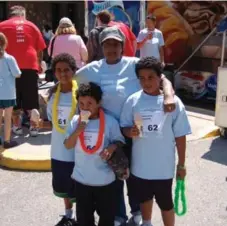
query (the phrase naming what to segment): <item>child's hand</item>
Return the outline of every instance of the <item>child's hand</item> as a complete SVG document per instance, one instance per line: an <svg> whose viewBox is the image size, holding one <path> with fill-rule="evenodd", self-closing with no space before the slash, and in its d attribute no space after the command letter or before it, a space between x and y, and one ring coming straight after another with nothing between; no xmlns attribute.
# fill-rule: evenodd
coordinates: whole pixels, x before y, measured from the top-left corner
<svg viewBox="0 0 227 226"><path fill-rule="evenodd" d="M116 149L118 147L114 144L112 144L107 147L109 148L104 149L100 154L100 156L102 159L107 161L108 160L109 160Z"/></svg>
<svg viewBox="0 0 227 226"><path fill-rule="evenodd" d="M136 137L138 137L140 135L140 131L136 125L134 125L134 126L130 128L129 135L131 138Z"/></svg>
<svg viewBox="0 0 227 226"><path fill-rule="evenodd" d="M84 131L86 127L86 123L84 122L80 122L77 127L75 132L76 132L78 136L82 133L80 132L83 132Z"/></svg>

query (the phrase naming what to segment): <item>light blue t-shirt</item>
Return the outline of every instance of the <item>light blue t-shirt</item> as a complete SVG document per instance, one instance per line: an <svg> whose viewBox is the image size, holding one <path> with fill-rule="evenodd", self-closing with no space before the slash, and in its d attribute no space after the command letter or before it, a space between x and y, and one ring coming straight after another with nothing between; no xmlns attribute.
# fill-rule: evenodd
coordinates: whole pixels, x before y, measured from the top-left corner
<svg viewBox="0 0 227 226"><path fill-rule="evenodd" d="M0 59L0 100L9 100L16 99L16 92L15 79L21 75L21 72L16 61L14 57L10 55L5 52L3 57L1 58Z"/></svg>
<svg viewBox="0 0 227 226"><path fill-rule="evenodd" d="M56 130L54 126L53 125L51 140L51 158L56 160L68 162L74 162L74 154L73 150L69 150L65 148L64 143L64 141L66 137L66 133L64 134L60 133ZM73 93L70 92L66 93L61 93L60 95L58 107L58 122L60 126L68 126L69 123L68 120L70 114L72 103L72 94ZM47 105L47 113L49 121L52 121L52 106L55 94L53 94Z"/></svg>
<svg viewBox="0 0 227 226"><path fill-rule="evenodd" d="M105 111L113 116L119 121L121 111L124 103L130 95L140 90L141 88L135 72L135 64L140 59L133 57L123 57L119 63L112 65L107 64L105 58L99 61L95 61L88 64L76 72L77 79L78 85L82 83L89 82L94 82L101 86L103 92L102 105Z"/></svg>
<svg viewBox="0 0 227 226"><path fill-rule="evenodd" d="M119 141L124 142L124 138L120 131L119 124L116 119L109 115L105 114L105 131L102 145L98 151L93 154L87 154L81 147L79 138L75 147L75 164L73 173L72 178L81 183L87 185L96 186L100 186L107 185L113 182L116 178L114 173L107 163L107 162L100 158L100 153L112 143L115 141ZM84 132L85 142L87 147L94 147L97 141L99 128L99 119L89 121ZM72 120L67 130L67 136L70 136L76 129L78 122L79 117L77 114Z"/></svg>
<svg viewBox="0 0 227 226"><path fill-rule="evenodd" d="M164 46L164 40L162 32L160 30L156 29L153 31L152 32L146 28L142 30L138 33L137 42L142 42L149 33L150 32L152 33L152 39L146 41L146 42L142 48L140 50L140 57L150 57L152 56L160 60L160 50L159 52L160 47Z"/></svg>
<svg viewBox="0 0 227 226"><path fill-rule="evenodd" d="M163 103L164 99L163 95L156 96L146 95L143 91L139 91L128 98L124 105L121 116L120 123L121 127L132 127L135 121L139 121L143 123L135 123L136 124L142 124L142 137L140 137L133 139L131 171L132 174L140 178L152 180L155 179L170 179L174 177L175 167L175 138L187 135L191 133L191 130L184 106L180 99L175 95L176 110L171 113L164 113L163 108Z"/></svg>

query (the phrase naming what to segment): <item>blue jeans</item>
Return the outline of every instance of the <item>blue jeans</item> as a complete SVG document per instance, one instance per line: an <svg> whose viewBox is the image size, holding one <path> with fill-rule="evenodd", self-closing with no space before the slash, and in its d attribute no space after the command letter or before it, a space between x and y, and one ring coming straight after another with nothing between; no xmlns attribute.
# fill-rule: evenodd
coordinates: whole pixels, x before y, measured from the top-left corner
<svg viewBox="0 0 227 226"><path fill-rule="evenodd" d="M123 221L123 222L128 220L128 217L126 213L126 208L124 196L124 181L117 180L117 191L119 195L118 198L118 206L116 216L116 220ZM134 215L140 213L140 208L139 203L136 202L130 194L129 196L129 203L131 210L131 214ZM127 183L127 187L129 184L130 183Z"/></svg>

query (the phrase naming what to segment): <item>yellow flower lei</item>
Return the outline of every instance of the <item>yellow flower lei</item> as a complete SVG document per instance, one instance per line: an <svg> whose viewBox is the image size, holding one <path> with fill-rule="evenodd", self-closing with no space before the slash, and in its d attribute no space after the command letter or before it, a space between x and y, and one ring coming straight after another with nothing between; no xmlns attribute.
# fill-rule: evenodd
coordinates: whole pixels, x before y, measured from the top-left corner
<svg viewBox="0 0 227 226"><path fill-rule="evenodd" d="M52 109L52 118L53 124L56 130L60 133L64 134L66 131L66 126L62 128L58 125L58 105L60 96L60 92L61 88L60 83L57 88L53 102ZM72 104L70 113L68 122L69 121L71 120L75 113L77 104L76 95L76 91L78 88L76 81L72 81Z"/></svg>

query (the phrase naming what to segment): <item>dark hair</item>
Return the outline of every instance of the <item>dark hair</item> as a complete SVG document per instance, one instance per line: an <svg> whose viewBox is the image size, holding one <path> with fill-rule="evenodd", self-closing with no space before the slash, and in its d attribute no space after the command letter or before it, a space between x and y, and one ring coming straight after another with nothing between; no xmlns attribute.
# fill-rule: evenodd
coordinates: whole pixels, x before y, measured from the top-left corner
<svg viewBox="0 0 227 226"><path fill-rule="evenodd" d="M102 11L97 14L97 19L98 17L100 21L104 24L109 24L111 20L112 16L110 12L108 10L104 10Z"/></svg>
<svg viewBox="0 0 227 226"><path fill-rule="evenodd" d="M46 32L49 32L47 31L51 30L51 26L47 24L46 24L43 26Z"/></svg>
<svg viewBox="0 0 227 226"><path fill-rule="evenodd" d="M137 77L139 76L139 71L143 69L149 69L155 71L160 78L162 73L162 69L161 62L159 60L154 57L145 57L141 59L136 63L135 70Z"/></svg>
<svg viewBox="0 0 227 226"><path fill-rule="evenodd" d="M85 83L80 85L77 91L76 95L77 101L81 95L82 97L86 96L93 97L96 101L98 104L102 99L102 95L103 93L101 87L95 83L91 82L87 83Z"/></svg>
<svg viewBox="0 0 227 226"><path fill-rule="evenodd" d="M63 62L67 63L74 73L75 71L76 73L77 68L75 60L70 54L66 53L62 53L58 55L53 58L52 62L52 66L51 66L53 71L55 71L56 65L59 62Z"/></svg>
<svg viewBox="0 0 227 226"><path fill-rule="evenodd" d="M155 22L156 20L156 16L153 14L148 14L146 18L151 20Z"/></svg>
<svg viewBox="0 0 227 226"><path fill-rule="evenodd" d="M25 17L26 15L26 10L23 6L17 5L10 7L9 11L9 15L10 17L19 16Z"/></svg>

